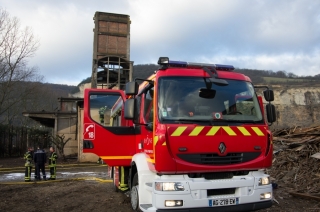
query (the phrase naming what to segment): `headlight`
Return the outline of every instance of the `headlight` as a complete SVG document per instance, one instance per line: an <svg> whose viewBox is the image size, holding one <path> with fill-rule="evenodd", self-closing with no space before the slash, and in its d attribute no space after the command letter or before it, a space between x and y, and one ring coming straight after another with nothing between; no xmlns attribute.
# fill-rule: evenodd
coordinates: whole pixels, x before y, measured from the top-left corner
<svg viewBox="0 0 320 212"><path fill-rule="evenodd" d="M184 191L184 185L183 187L182 183L178 182L155 182L155 190L160 191Z"/></svg>
<svg viewBox="0 0 320 212"><path fill-rule="evenodd" d="M168 207L179 207L183 206L183 200L165 200L165 206Z"/></svg>
<svg viewBox="0 0 320 212"><path fill-rule="evenodd" d="M268 177L263 177L259 179L259 186L266 185L270 184L270 178Z"/></svg>
<svg viewBox="0 0 320 212"><path fill-rule="evenodd" d="M271 199L272 197L272 193L268 192L264 193L261 193L260 196L260 200Z"/></svg>

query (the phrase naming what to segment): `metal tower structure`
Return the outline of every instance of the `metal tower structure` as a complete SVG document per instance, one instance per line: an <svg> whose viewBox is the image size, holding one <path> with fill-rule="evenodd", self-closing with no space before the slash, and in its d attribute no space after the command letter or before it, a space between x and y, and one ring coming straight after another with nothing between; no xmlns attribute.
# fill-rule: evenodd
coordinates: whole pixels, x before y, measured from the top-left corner
<svg viewBox="0 0 320 212"><path fill-rule="evenodd" d="M121 14L108 13L100 12L96 12L93 19L94 19L95 29L94 27L93 52L92 72L91 85L92 89L97 87L109 89L115 88L119 89L123 89L126 83L132 80L133 63L130 59L130 16Z"/></svg>

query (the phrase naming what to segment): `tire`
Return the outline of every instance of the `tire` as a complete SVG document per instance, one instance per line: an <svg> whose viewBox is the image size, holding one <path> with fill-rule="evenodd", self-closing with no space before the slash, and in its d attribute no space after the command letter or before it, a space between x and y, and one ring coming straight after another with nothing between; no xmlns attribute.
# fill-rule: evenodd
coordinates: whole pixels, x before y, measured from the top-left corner
<svg viewBox="0 0 320 212"><path fill-rule="evenodd" d="M138 177L138 173L135 173L132 183L131 192L130 194L131 202L132 209L135 211L141 211L139 207L139 197L138 190L139 192Z"/></svg>
<svg viewBox="0 0 320 212"><path fill-rule="evenodd" d="M116 193L117 192L119 191L118 184L120 182L115 180L120 178L118 177L120 176L116 176L116 173L114 165L112 168L112 173L113 179L112 177L113 181L113 189Z"/></svg>

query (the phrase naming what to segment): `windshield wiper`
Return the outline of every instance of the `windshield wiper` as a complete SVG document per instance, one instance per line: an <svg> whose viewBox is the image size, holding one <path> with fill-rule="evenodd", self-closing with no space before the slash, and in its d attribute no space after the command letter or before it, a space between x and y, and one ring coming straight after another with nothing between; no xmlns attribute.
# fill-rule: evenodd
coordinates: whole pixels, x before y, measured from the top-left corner
<svg viewBox="0 0 320 212"><path fill-rule="evenodd" d="M214 123L219 123L223 122L228 123L262 123L262 120L258 121L250 120L236 120L220 119L211 119L210 121L212 125L218 125Z"/></svg>
<svg viewBox="0 0 320 212"><path fill-rule="evenodd" d="M240 125L244 123L260 123L264 122L262 120L258 121L250 120L237 120L219 119L208 119L204 120L190 119L186 119L180 118L182 119L163 119L163 121L167 121L175 123L206 123L212 125L210 126L214 126L225 125L223 126L230 125L232 122L232 125Z"/></svg>
<svg viewBox="0 0 320 212"><path fill-rule="evenodd" d="M248 123L262 123L262 120L258 121L250 120L227 120L225 121L233 122Z"/></svg>
<svg viewBox="0 0 320 212"><path fill-rule="evenodd" d="M175 119L178 121L188 121L201 122L202 122L207 120L202 120L188 119Z"/></svg>
<svg viewBox="0 0 320 212"><path fill-rule="evenodd" d="M203 120L189 119L177 119L172 121L179 122L185 122L183 123L187 122L190 123L188 122L192 123L196 123L194 122L201 123L210 123L210 120Z"/></svg>

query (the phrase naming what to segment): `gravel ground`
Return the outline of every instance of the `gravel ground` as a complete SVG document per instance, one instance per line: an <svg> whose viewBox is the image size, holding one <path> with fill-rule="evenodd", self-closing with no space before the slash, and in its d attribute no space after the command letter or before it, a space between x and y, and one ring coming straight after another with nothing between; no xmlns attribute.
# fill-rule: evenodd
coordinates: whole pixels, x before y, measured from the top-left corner
<svg viewBox="0 0 320 212"><path fill-rule="evenodd" d="M123 193L113 191L111 180L107 178L98 180L81 178L76 180L68 179L53 181L42 181L38 182L24 183L23 179L19 182L12 182L8 184L0 183L0 212L15 211L35 212L42 211L69 211L67 212L89 211L131 212L130 199ZM262 210L264 212L283 211L285 212L306 211L310 212L315 211L320 211L320 202L311 199L299 198L291 196L286 188L279 184L278 188L274 190L274 196L276 200L271 208ZM23 159L0 159L0 179L4 168L12 167L23 166ZM102 172L106 171L106 166L92 166L82 167L80 171L87 172ZM73 162L69 161L64 164L70 164Z"/></svg>

